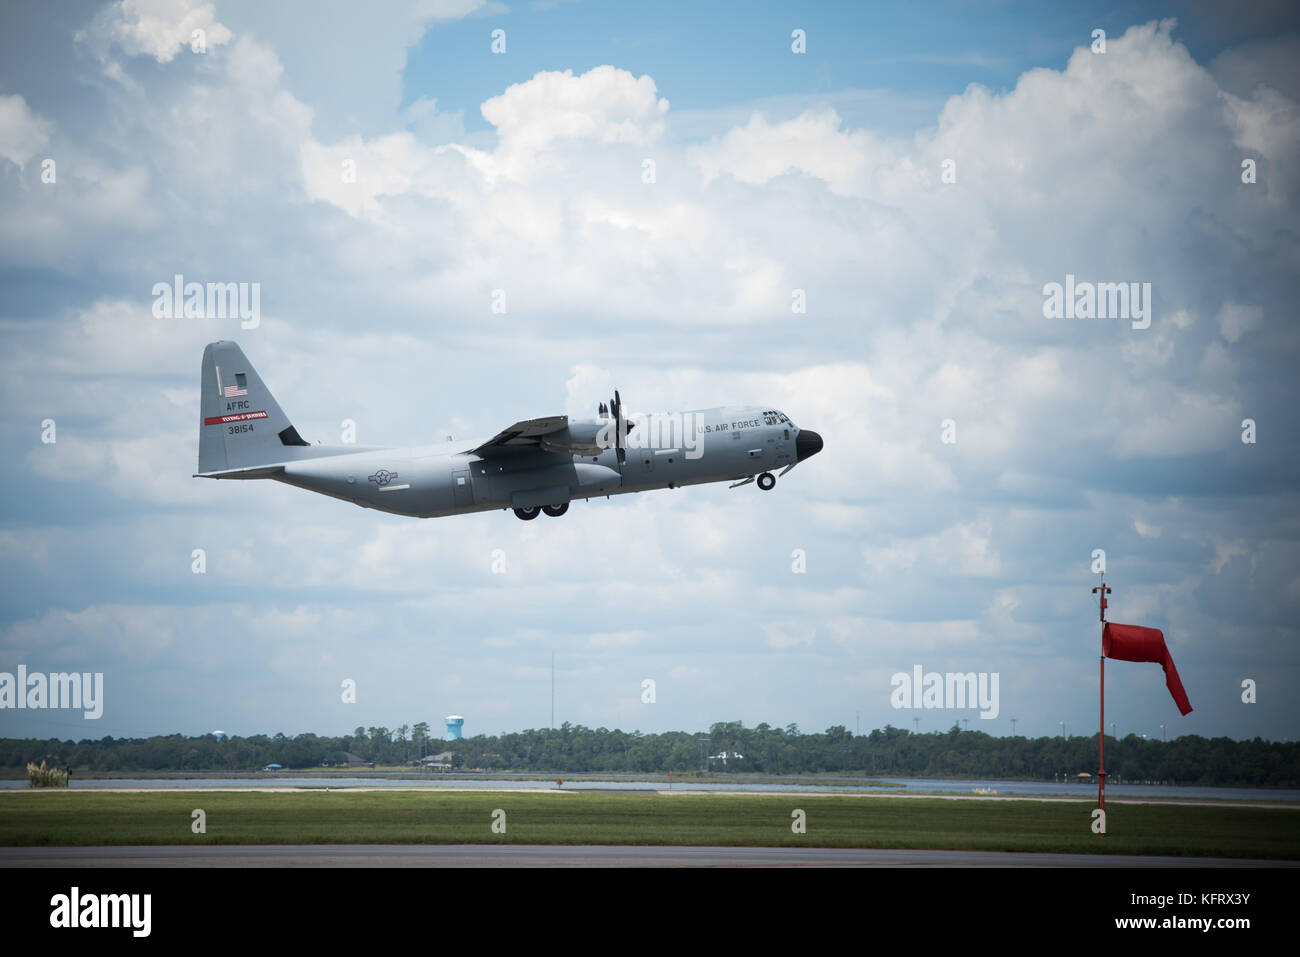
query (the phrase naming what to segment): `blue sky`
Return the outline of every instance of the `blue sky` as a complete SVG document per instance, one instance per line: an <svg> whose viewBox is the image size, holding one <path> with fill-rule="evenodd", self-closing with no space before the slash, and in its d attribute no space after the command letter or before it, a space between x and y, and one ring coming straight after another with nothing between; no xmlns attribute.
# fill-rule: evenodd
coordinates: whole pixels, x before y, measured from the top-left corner
<svg viewBox="0 0 1300 957"><path fill-rule="evenodd" d="M1106 710L1121 731L1295 738L1300 597L1294 307L1300 123L1297 20L1284 4L1223 13L1215 4L696 5L395 3L344 18L310 4L144 0L129 3L15 4L0 12L0 577L0 669L104 671L105 717L0 710L0 736L345 730L465 715L467 734L545 725L550 715L550 652L557 653L557 720L625 729L696 729L724 719L777 724L948 727L962 718L994 734L1084 731L1095 722L1097 631L1092 550L1106 549L1114 620L1164 628L1196 711L1180 719L1155 665L1113 664ZM827 448L768 493L712 486L574 506L562 521L519 522L506 512L423 522L375 514L275 484L194 481L201 348L218 337L238 340L303 436L333 443L349 418L361 443L400 445L487 435L524 416L589 413L617 387L634 410L759 403L825 435ZM914 667L1000 674L1000 715L892 709L890 676ZM150 289L178 273L199 281L260 282L264 314L255 330L222 319L156 320ZM1045 318L1043 287L1067 279L1152 284L1151 323ZM505 317L489 311L494 290L509 294ZM344 679L358 681L357 704L339 700ZM792 29L806 30L807 54L790 51ZM1244 679L1258 682L1258 703L1240 701ZM506 30L506 53L490 52L492 30ZM643 679L656 680L657 702L641 702Z"/></svg>
<svg viewBox="0 0 1300 957"><path fill-rule="evenodd" d="M431 28L411 52L403 79L403 106L425 96L436 96L444 110L464 110L470 130L485 129L476 106L509 84L525 80L540 70L563 68L581 72L610 61L635 74L650 73L675 110L710 110L775 97L822 95L845 90L886 89L895 94L943 100L976 81L996 89L1010 88L1026 68L1063 63L1074 47L1070 39L1099 27L1117 34L1129 25L1170 15L1169 4L1122 4L1099 11L1073 5L938 3L829 4L671 3L642 6L605 2L517 6L505 15L484 14ZM500 25L518 36L507 57L483 62L484 27ZM790 33L798 27L814 38L804 58L789 57Z"/></svg>

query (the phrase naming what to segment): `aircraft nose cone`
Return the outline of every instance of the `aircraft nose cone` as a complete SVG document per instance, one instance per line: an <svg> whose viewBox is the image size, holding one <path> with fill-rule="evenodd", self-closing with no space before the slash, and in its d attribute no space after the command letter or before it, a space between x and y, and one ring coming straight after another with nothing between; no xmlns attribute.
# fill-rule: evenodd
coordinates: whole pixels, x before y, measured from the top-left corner
<svg viewBox="0 0 1300 957"><path fill-rule="evenodd" d="M823 447L822 437L816 432L805 429L799 432L796 439L796 461L802 461L820 452Z"/></svg>

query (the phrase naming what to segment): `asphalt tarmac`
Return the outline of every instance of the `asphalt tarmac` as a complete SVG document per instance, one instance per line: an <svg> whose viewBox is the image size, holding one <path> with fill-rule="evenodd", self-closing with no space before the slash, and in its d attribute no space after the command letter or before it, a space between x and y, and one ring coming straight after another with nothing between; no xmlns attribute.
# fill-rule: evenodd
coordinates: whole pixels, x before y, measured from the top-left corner
<svg viewBox="0 0 1300 957"><path fill-rule="evenodd" d="M174 846L0 847L0 867L46 867L69 868L98 867L484 867L1016 867L1095 868L1244 867L1298 867L1300 862L1212 858L925 850L808 848L502 845L247 845L194 847Z"/></svg>

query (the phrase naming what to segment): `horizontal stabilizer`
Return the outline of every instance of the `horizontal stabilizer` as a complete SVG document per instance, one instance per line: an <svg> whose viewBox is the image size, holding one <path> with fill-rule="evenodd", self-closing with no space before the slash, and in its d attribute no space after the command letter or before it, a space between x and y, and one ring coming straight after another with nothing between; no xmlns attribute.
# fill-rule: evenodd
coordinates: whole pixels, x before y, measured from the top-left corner
<svg viewBox="0 0 1300 957"><path fill-rule="evenodd" d="M199 477L219 479L260 479L272 477L284 471L284 465L274 465L272 466L260 466L238 469L233 469L220 471L195 473L192 477Z"/></svg>

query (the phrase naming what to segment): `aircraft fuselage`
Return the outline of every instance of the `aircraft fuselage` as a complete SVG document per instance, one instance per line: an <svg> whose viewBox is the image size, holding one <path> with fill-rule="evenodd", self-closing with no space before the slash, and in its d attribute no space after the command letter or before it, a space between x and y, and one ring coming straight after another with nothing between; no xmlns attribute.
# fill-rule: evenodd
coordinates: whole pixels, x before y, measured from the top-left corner
<svg viewBox="0 0 1300 957"><path fill-rule="evenodd" d="M464 445L356 450L334 446L315 457L285 464L283 472L269 477L288 484L391 513L420 517L437 517L496 509L545 507L581 499L723 481L735 481L793 465L798 460L798 429L757 408L718 408L682 414L682 419L696 423L692 449L685 444L672 448L636 448L636 429L632 430L622 463L612 447L593 457L534 451L508 456L482 457L462 450Z"/></svg>

